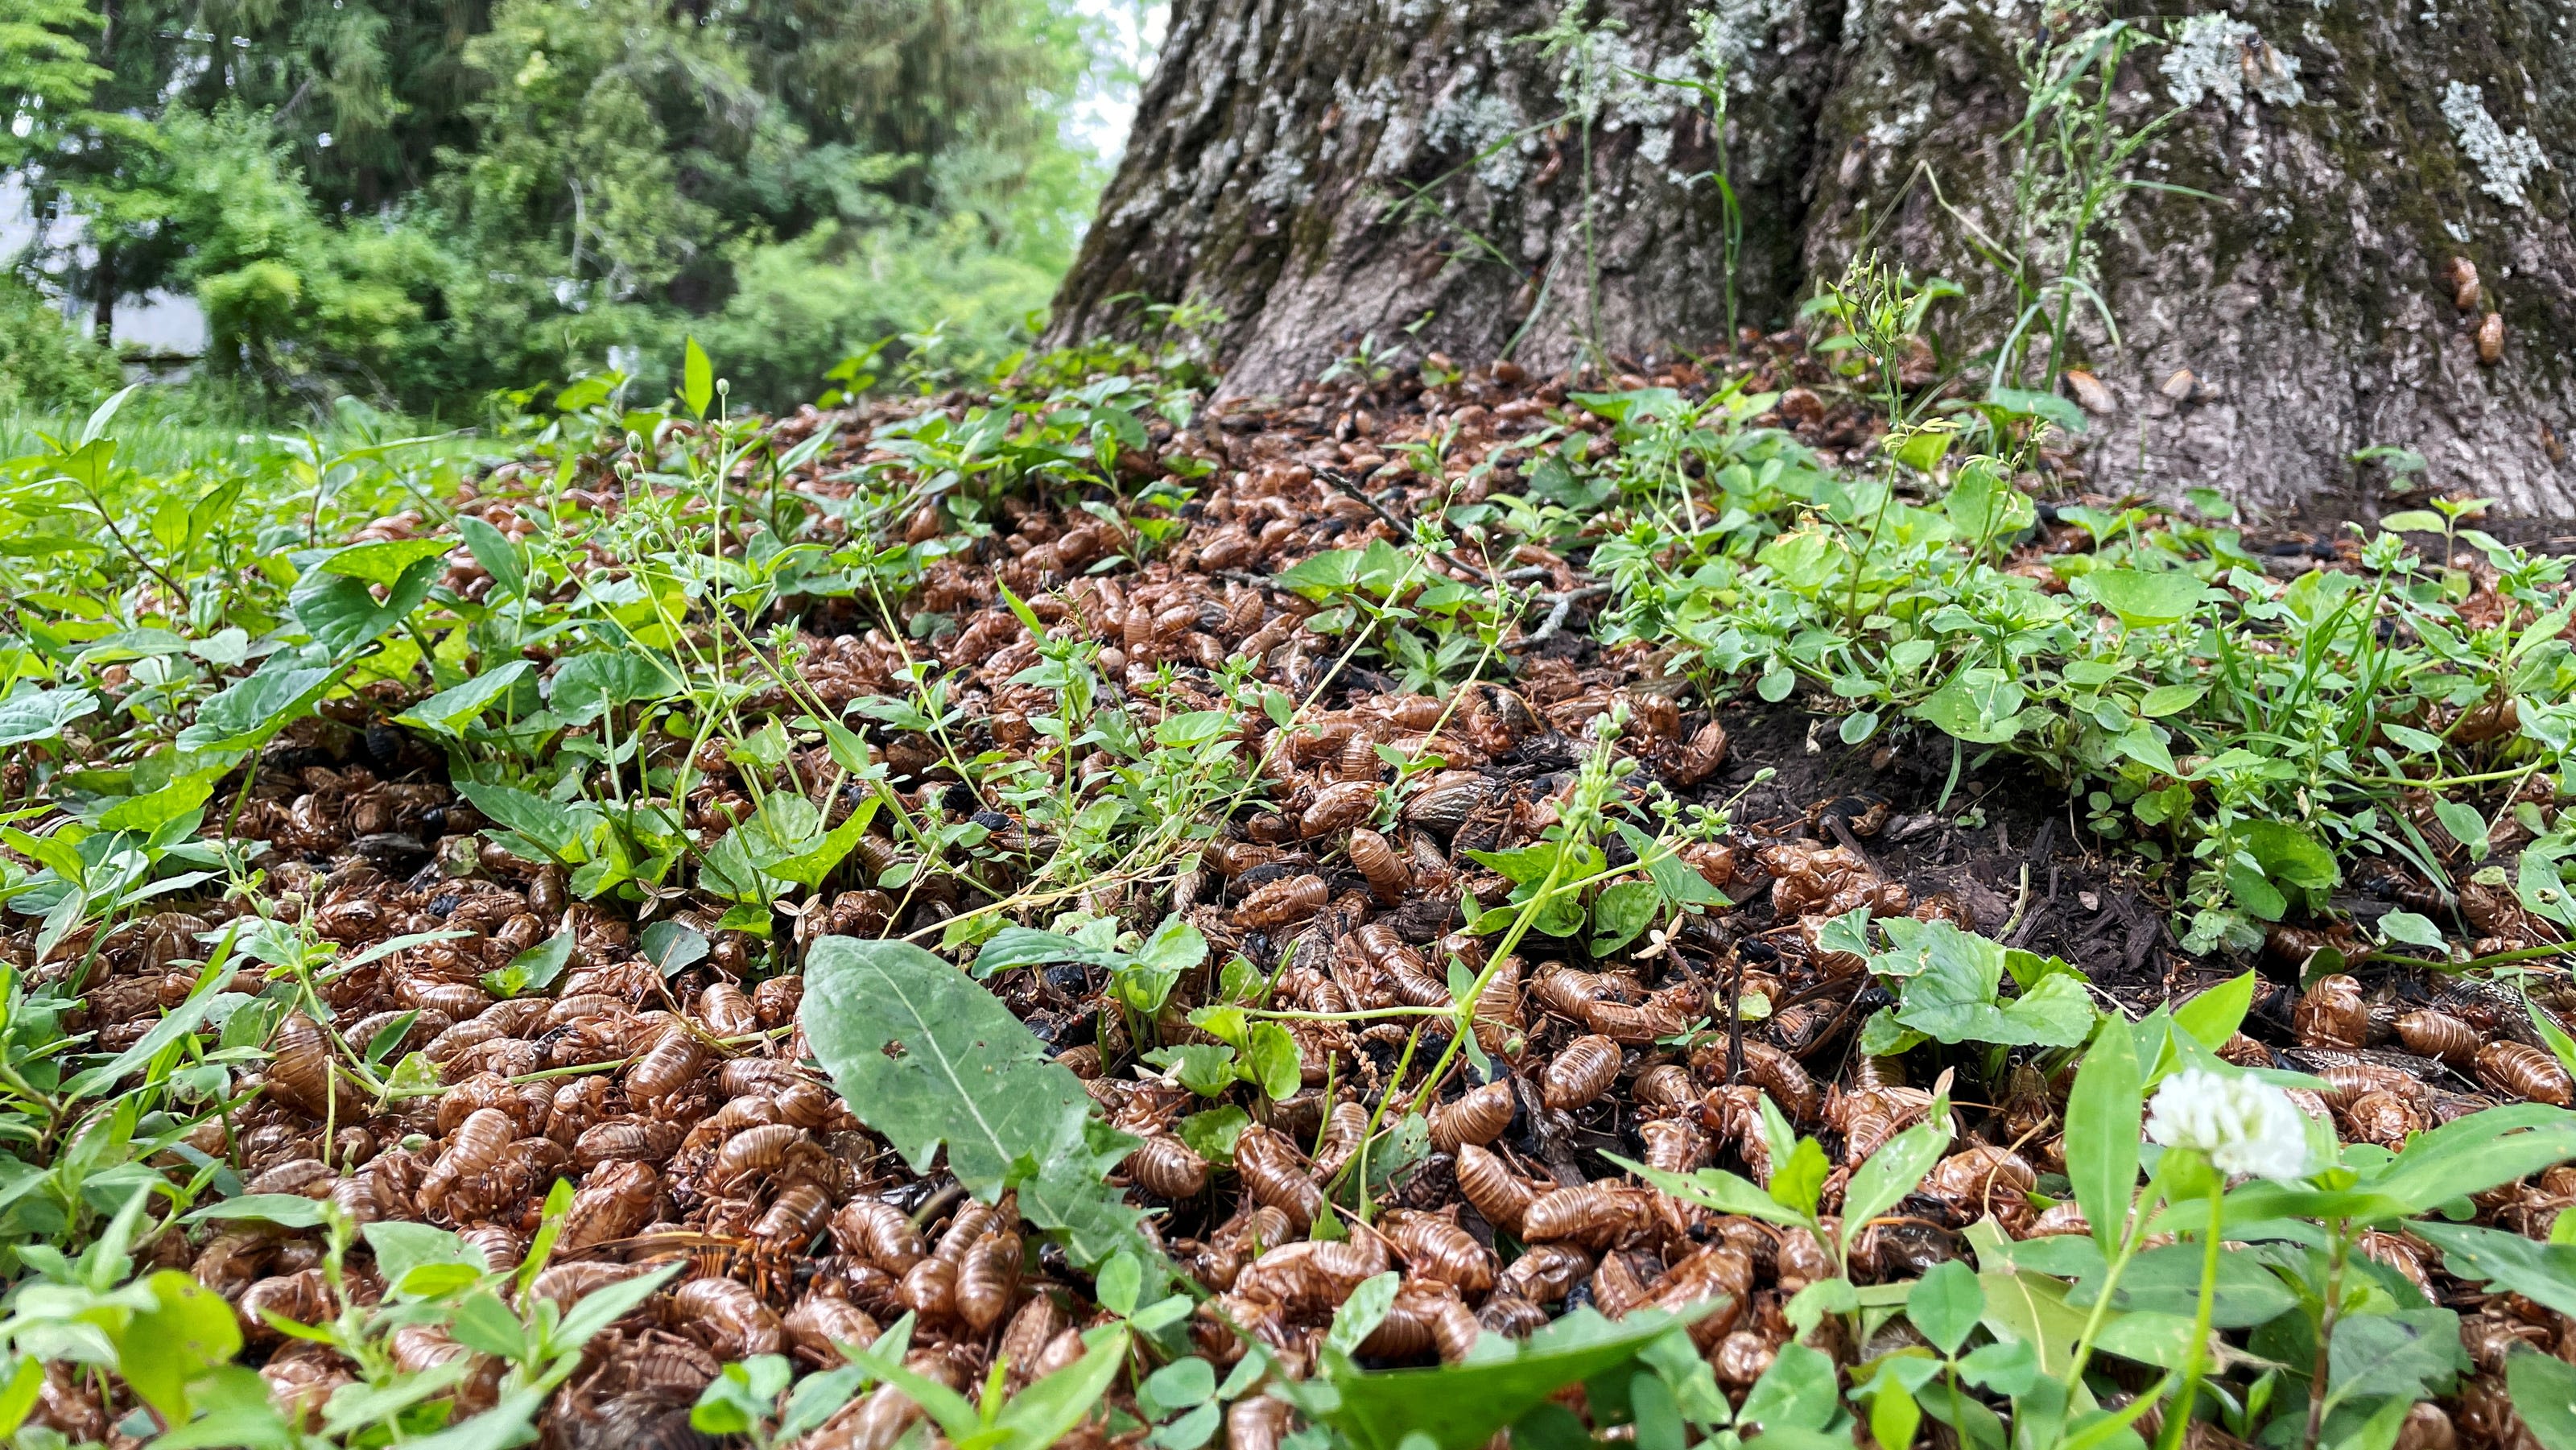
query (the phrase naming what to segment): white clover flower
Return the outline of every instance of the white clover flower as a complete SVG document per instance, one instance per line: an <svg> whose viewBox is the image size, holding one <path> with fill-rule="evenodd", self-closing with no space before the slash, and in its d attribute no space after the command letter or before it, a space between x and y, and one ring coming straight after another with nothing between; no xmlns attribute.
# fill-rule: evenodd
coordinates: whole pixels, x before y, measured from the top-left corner
<svg viewBox="0 0 2576 1450"><path fill-rule="evenodd" d="M2189 1068L2168 1079L2155 1094L2146 1123L2147 1137L2164 1147L2196 1149L2206 1154L2221 1174L2291 1181L2304 1176L2309 1155L2304 1117L2284 1091L2251 1076Z"/></svg>

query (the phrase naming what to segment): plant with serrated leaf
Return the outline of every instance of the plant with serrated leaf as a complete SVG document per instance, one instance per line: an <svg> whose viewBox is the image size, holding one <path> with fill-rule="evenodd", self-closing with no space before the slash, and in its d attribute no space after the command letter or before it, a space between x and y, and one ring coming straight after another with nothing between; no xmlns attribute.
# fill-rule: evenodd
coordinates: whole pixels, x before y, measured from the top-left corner
<svg viewBox="0 0 2576 1450"><path fill-rule="evenodd" d="M2096 1016L2086 976L2062 960L2006 947L1949 923L1891 916L1875 923L1887 945L1873 946L1868 912L1864 909L1830 920L1819 933L1819 948L1863 957L1872 973L1898 997L1896 1003L1875 1013L1864 1023L1860 1050L1875 1056L1895 1056L1927 1041L2009 1047L2069 1048L2090 1036ZM2001 994L2008 979L2016 993L2008 1000Z"/></svg>
<svg viewBox="0 0 2576 1450"><path fill-rule="evenodd" d="M1137 1140L1110 1129L1083 1086L998 999L953 965L909 943L830 937L814 946L805 964L808 986L799 1015L808 1042L854 1114L889 1141L914 1171L926 1171L941 1154L961 1185L986 1203L1016 1191L1021 1212L1033 1224L1057 1234L1076 1263L1089 1268L1124 1250L1163 1273L1164 1258L1141 1231L1139 1214L1104 1180Z"/></svg>

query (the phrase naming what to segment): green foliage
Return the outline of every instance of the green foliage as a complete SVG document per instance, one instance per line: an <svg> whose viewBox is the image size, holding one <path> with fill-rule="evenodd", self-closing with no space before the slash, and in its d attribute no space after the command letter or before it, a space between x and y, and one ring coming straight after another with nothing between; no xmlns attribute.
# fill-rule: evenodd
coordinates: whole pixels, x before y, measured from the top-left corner
<svg viewBox="0 0 2576 1450"><path fill-rule="evenodd" d="M0 414L86 407L114 390L120 378L112 357L79 333L39 292L14 276L0 275Z"/></svg>
<svg viewBox="0 0 2576 1450"><path fill-rule="evenodd" d="M507 384L658 365L692 329L741 362L736 397L783 408L810 395L828 367L881 339L901 336L924 370L985 369L1015 352L1069 258L1099 167L1060 139L1060 116L1088 62L1084 32L1041 0L887 0L827 9L756 0L702 16L639 0L580 6L513 0L452 6L420 0L307 0L207 14L162 0L120 6L113 28L75 0L41 0L0 30L0 88L36 126L0 139L0 170L25 181L38 210L59 206L84 219L93 254L41 253L32 261L60 287L89 300L166 286L196 292L213 336L204 386L261 404L350 390L427 410ZM10 327L0 402L79 399L97 365L43 332Z"/></svg>
<svg viewBox="0 0 2576 1450"><path fill-rule="evenodd" d="M1135 1141L1107 1129L1079 1079L1058 1063L998 999L956 968L911 944L834 937L819 943L806 961L809 988L800 1016L817 1056L861 1120L885 1136L917 1171L926 1170L944 1146L947 1166L970 1191L989 1202L1016 1188L1024 1215L1039 1226L1060 1231L1076 1262L1089 1267L1124 1249L1160 1259L1141 1239L1137 1213L1101 1180Z"/></svg>

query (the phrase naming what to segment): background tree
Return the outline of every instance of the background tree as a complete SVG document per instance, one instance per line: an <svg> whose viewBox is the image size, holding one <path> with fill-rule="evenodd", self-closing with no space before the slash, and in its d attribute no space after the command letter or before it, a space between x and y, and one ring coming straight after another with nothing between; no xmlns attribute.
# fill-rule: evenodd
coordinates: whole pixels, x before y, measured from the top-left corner
<svg viewBox="0 0 2576 1450"><path fill-rule="evenodd" d="M1059 121L1087 62L1082 31L1043 0L592 0L36 0L0 39L0 82L35 123L0 157L46 215L81 218L81 242L21 264L92 306L101 338L113 334L116 299L163 286L197 292L213 335L204 373L248 385L250 398L354 390L421 408L454 407L487 389L608 367L658 368L691 332L718 353L746 402L793 403L840 357L892 334L934 335L960 361L992 361L1019 343L1067 260L1095 179Z"/></svg>
<svg viewBox="0 0 2576 1450"><path fill-rule="evenodd" d="M2088 404L2092 475L2111 489L2212 486L2257 507L2342 512L2394 482L2471 488L2525 514L2576 514L2576 262L2567 131L2547 118L2576 113L2576 64L2563 7L2540 0L2336 5L2249 0L2223 13L2113 21L2090 5L1935 0L1625 0L1558 11L1520 0L1279 8L1238 0L1181 0L1120 170L1056 303L1056 338L1120 324L1131 297L1208 300L1227 310L1228 386L1260 393L1316 373L1365 336L1552 367L1723 346L1729 319L1774 329L1864 250L1964 294L1934 310L1931 329L1971 393L1996 385L2060 390ZM2352 455L2400 445L2428 461L2412 479Z"/></svg>

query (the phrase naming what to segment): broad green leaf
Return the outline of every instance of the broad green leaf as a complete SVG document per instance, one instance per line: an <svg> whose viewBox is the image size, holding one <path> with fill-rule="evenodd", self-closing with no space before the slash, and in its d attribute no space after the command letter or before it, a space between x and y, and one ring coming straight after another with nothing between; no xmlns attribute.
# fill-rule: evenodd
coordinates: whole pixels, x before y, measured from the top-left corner
<svg viewBox="0 0 2576 1450"><path fill-rule="evenodd" d="M671 666L661 660L625 650L596 650L575 655L561 663L546 684L548 704L571 725L585 725L597 720L613 708L638 701L666 698L684 689L685 683Z"/></svg>
<svg viewBox="0 0 2576 1450"><path fill-rule="evenodd" d="M2442 1250L2444 1267L2460 1279L2493 1283L2563 1314L2576 1314L2576 1246L2538 1242L2519 1235L2467 1224L2455 1224L2431 1217L2408 1226Z"/></svg>
<svg viewBox="0 0 2576 1450"><path fill-rule="evenodd" d="M451 736L461 734L464 727L531 673L534 665L524 660L515 660L419 702L394 719L399 723Z"/></svg>
<svg viewBox="0 0 2576 1450"><path fill-rule="evenodd" d="M1630 1361L1676 1322L1686 1322L1717 1307L1709 1303L1677 1317L1645 1309L1613 1323L1587 1305L1516 1343L1507 1340L1463 1364L1365 1373L1338 1354L1325 1359L1321 1379L1287 1389L1301 1409L1346 1436L1354 1450L1401 1450L1416 1435L1436 1450L1480 1450L1491 1437L1566 1386L1596 1378Z"/></svg>
<svg viewBox="0 0 2576 1450"><path fill-rule="evenodd" d="M2023 688L2000 671L1980 668L1963 671L1911 709L1913 714L1951 735L1970 743L1999 744L2012 739L2022 728L2018 714L2026 697Z"/></svg>
<svg viewBox="0 0 2576 1450"><path fill-rule="evenodd" d="M2120 617L2123 623L2133 627L2176 623L2189 616L2205 589L2197 577L2179 570L2151 571L2123 568L2097 568L2080 577L2094 599Z"/></svg>
<svg viewBox="0 0 2576 1450"><path fill-rule="evenodd" d="M2546 1450L2576 1450L2576 1366L2544 1353L2528 1350L2511 1354L2506 1361L2505 1372L2510 1401L2524 1425Z"/></svg>
<svg viewBox="0 0 2576 1450"><path fill-rule="evenodd" d="M322 1202L299 1195L270 1193L244 1195L198 1207L184 1216L184 1222L193 1223L214 1220L255 1220L290 1229L314 1228L324 1223Z"/></svg>
<svg viewBox="0 0 2576 1450"><path fill-rule="evenodd" d="M242 1347L242 1333L231 1305L183 1271L162 1269L145 1280L155 1307L134 1313L118 1337L119 1371L137 1394L170 1424L185 1424L191 1416L187 1384L210 1369L229 1363Z"/></svg>
<svg viewBox="0 0 2576 1450"><path fill-rule="evenodd" d="M2257 974L2250 971L2198 994L2173 1010L2173 1022L2214 1052L2236 1035L2252 1003Z"/></svg>
<svg viewBox="0 0 2576 1450"><path fill-rule="evenodd" d="M707 355L694 338L690 337L685 342L682 386L680 391L682 400L695 416L701 419L706 418L714 397L712 365Z"/></svg>
<svg viewBox="0 0 2576 1450"><path fill-rule="evenodd" d="M1936 1101L1934 1119L1903 1130L1859 1166L1851 1175L1843 1211L1846 1224L1864 1224L1890 1209L1918 1186L1940 1157L1951 1137L1946 1113Z"/></svg>
<svg viewBox="0 0 2576 1450"><path fill-rule="evenodd" d="M2330 888L2340 880L2340 869L2331 853L2300 829L2279 821L2257 820L2243 825L2247 847L2269 876L2289 885L2318 890Z"/></svg>
<svg viewBox="0 0 2576 1450"><path fill-rule="evenodd" d="M178 745L189 750L239 750L254 747L310 710L341 673L341 666L298 666L292 652L281 652L262 664L262 668L199 705L195 722L178 734Z"/></svg>
<svg viewBox="0 0 2576 1450"><path fill-rule="evenodd" d="M317 566L324 571L390 589L394 588L415 564L444 555L454 545L442 538L419 538L368 542L340 548Z"/></svg>
<svg viewBox="0 0 2576 1450"><path fill-rule="evenodd" d="M1781 1205L1760 1185L1728 1171L1711 1168L1682 1175L1658 1170L1609 1152L1601 1156L1662 1191L1722 1213L1749 1216L1784 1225L1805 1225L1807 1217Z"/></svg>
<svg viewBox="0 0 2576 1450"><path fill-rule="evenodd" d="M2142 1136L2143 1099L2142 1076L2132 1035L2116 1019L2095 1036L2081 1063L2068 1099L2065 1144L2067 1171L2078 1204L2105 1255L2116 1251L2136 1188Z"/></svg>
<svg viewBox="0 0 2576 1450"><path fill-rule="evenodd" d="M2469 1368L2459 1337L2459 1315L2447 1309L2427 1308L2347 1317L2339 1322L2329 1349L2329 1400L2390 1395L2419 1399L2448 1393L2457 1374Z"/></svg>
<svg viewBox="0 0 2576 1450"><path fill-rule="evenodd" d="M306 571L290 592L288 605L315 643L339 657L388 633L425 600L442 567L436 558L418 559L393 582L385 598L379 601L366 581L318 567Z"/></svg>
<svg viewBox="0 0 2576 1450"><path fill-rule="evenodd" d="M1914 1284L1906 1299L1907 1316L1919 1333L1945 1356L1955 1356L1984 1313L1984 1295L1974 1270L1961 1261L1951 1260L1937 1265Z"/></svg>
<svg viewBox="0 0 2576 1450"><path fill-rule="evenodd" d="M1627 880L1606 887L1593 904L1591 950L1596 957L1615 953L1640 936L1655 919L1662 903L1662 892L1653 880Z"/></svg>
<svg viewBox="0 0 2576 1450"><path fill-rule="evenodd" d="M1058 1063L997 998L943 960L909 943L826 937L810 953L800 1019L819 1059L860 1118L888 1139L915 1171L927 1171L944 1144L949 1168L968 1189L988 1201L1019 1179L1033 1178L1053 1154L1078 1143L1092 1101L1075 1075Z"/></svg>
<svg viewBox="0 0 2576 1450"><path fill-rule="evenodd" d="M0 747L13 747L58 738L63 726L97 712L99 699L89 691L76 689L46 690L22 681L4 698L0 698Z"/></svg>
<svg viewBox="0 0 2576 1450"><path fill-rule="evenodd" d="M2149 690L2140 703L2139 714L2151 718L2161 718L2182 712L2200 700L2207 692L2208 687L2204 685L2162 685Z"/></svg>

